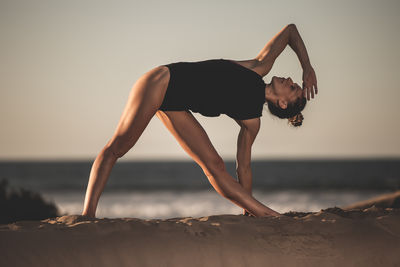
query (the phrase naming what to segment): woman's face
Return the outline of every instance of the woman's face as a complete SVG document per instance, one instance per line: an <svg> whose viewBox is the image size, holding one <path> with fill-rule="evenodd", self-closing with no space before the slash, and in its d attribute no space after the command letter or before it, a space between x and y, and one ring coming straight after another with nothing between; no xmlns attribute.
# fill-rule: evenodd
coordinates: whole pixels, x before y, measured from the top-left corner
<svg viewBox="0 0 400 267"><path fill-rule="evenodd" d="M296 101L299 97L300 98L304 97L303 92L304 94L303 90L297 83L293 83L292 79L290 77L286 78L281 77L273 76L271 81L274 94L278 97L280 101L285 102L291 103Z"/></svg>

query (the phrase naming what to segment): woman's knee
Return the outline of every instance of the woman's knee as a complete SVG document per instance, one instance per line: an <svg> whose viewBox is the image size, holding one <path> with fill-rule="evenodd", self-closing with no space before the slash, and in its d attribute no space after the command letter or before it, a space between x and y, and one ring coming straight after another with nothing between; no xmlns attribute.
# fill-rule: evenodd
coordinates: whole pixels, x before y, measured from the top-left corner
<svg viewBox="0 0 400 267"><path fill-rule="evenodd" d="M106 157L112 157L117 159L122 157L129 151L132 146L126 142L121 142L120 140L116 139L111 141L103 148L102 152L105 156Z"/></svg>

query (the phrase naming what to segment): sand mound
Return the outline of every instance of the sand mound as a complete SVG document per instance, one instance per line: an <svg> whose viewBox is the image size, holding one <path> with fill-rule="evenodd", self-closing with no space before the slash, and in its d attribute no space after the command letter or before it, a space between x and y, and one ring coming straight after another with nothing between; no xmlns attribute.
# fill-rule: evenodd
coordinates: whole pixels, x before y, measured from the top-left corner
<svg viewBox="0 0 400 267"><path fill-rule="evenodd" d="M314 212L290 212L278 217L249 217L241 215L217 215L195 218L191 217L179 218L143 220L135 218L103 219L75 215L52 218L40 221L24 221L0 226L0 266L227 266L391 266L400 265L400 209L374 207L370 208L346 210L336 207Z"/></svg>

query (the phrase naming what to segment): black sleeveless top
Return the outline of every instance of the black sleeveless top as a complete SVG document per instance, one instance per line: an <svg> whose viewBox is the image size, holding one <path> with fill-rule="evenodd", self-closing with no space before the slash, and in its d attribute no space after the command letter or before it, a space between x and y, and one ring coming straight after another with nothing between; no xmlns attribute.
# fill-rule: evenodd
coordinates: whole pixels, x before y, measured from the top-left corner
<svg viewBox="0 0 400 267"><path fill-rule="evenodd" d="M176 111L189 110L200 113L205 116L213 117L225 114L232 118L242 120L261 117L264 103L265 103L265 83L259 74L247 68L229 60L223 59L211 59L207 60L194 62L177 62L164 65L168 67L170 71L170 78L166 93L162 104L159 109L165 111Z"/></svg>

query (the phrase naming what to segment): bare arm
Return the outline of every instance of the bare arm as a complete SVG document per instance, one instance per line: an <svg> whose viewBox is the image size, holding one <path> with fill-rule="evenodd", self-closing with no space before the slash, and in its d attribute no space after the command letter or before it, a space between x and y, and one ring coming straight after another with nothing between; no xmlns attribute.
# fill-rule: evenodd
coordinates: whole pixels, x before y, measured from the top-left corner
<svg viewBox="0 0 400 267"><path fill-rule="evenodd" d="M246 191L252 194L252 181L251 158L251 148L253 144L260 127L260 119L258 118L250 120L242 121L237 121L241 128L238 136L237 145L237 152L236 159L237 157L236 166L236 171L239 182ZM248 214L244 209L244 214L246 215Z"/></svg>
<svg viewBox="0 0 400 267"><path fill-rule="evenodd" d="M276 59L282 52L288 44L293 49L298 56L301 66L304 68L311 64L304 44L295 24L288 24L269 41L256 57L255 59L259 61L259 65L264 68L265 75L269 72L273 65Z"/></svg>
<svg viewBox="0 0 400 267"><path fill-rule="evenodd" d="M287 45L289 43L291 32L290 28L292 27L291 24L286 26L271 39L264 47L255 58L259 63L259 67L258 68L262 69L262 76L267 75L271 69L277 57L280 55Z"/></svg>
<svg viewBox="0 0 400 267"><path fill-rule="evenodd" d="M287 45L291 47L296 54L298 58L303 69L303 87L306 89L304 93L308 95L308 101L310 98L310 92L314 99L313 85L316 93L318 92L317 86L317 82L316 78L315 73L311 65L306 48L302 39L299 33L295 24L288 24L268 42L255 58L258 63L257 69L259 68L263 76L267 75L271 69L277 57L280 55Z"/></svg>
<svg viewBox="0 0 400 267"><path fill-rule="evenodd" d="M291 30L291 36L289 41L289 45L297 55L299 59L301 65L303 69L303 82L304 96L307 96L307 99L310 100L310 93L312 98L314 98L314 90L316 95L318 92L316 75L314 70L310 63L307 51L304 43L295 25L291 24L292 25Z"/></svg>
<svg viewBox="0 0 400 267"><path fill-rule="evenodd" d="M296 54L297 55L303 70L311 65L305 45L299 33L295 24L290 24L290 30L291 32L289 41L289 45Z"/></svg>

